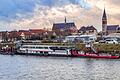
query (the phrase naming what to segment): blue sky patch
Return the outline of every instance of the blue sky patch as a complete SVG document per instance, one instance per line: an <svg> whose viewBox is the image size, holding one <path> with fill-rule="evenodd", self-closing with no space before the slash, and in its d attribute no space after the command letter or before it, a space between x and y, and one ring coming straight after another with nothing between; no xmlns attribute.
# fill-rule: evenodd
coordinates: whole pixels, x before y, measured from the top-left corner
<svg viewBox="0 0 120 80"><path fill-rule="evenodd" d="M20 17L16 16L17 12L19 14L23 14L30 13L32 14L34 10L36 4L43 6L53 7L57 7L55 6L59 7L63 6L67 4L73 4L80 5L82 7L87 9L90 8L90 5L86 2L83 0L0 0L0 20L7 20L19 18Z"/></svg>

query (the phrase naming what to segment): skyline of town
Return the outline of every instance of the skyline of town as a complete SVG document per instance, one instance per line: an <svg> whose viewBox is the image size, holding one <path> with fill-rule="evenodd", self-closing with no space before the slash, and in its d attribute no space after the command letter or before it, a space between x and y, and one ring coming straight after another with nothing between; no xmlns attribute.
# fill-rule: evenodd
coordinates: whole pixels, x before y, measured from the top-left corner
<svg viewBox="0 0 120 80"><path fill-rule="evenodd" d="M48 28L52 28L53 23L62 22L64 22L64 18L66 15L68 23L69 22L75 22L76 25L78 29L83 26L91 25L96 26L94 27L98 29L98 31L102 29L102 23L101 23L103 11L104 9L104 3L105 5L106 11L108 19L108 24L118 24L118 26L120 22L119 19L120 12L119 11L119 0L111 0L113 1L108 0L104 1L105 0L69 0L65 1L63 0L59 0L56 2L53 0L45 1L47 0L35 0L37 1L31 0L25 0L27 1L22 0L18 1L18 0L11 1L13 0L8 0L7 2L2 0L1 2L0 9L0 30L12 30L17 29L15 30L28 29L33 29Z"/></svg>

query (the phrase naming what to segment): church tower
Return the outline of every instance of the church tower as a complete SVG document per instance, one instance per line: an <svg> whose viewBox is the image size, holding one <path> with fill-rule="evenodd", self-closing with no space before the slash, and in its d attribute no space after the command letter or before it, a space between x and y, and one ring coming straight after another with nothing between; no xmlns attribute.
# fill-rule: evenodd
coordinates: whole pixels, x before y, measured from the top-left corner
<svg viewBox="0 0 120 80"><path fill-rule="evenodd" d="M105 36L107 32L107 20L106 11L104 7L104 10L102 20L102 31L104 34Z"/></svg>
<svg viewBox="0 0 120 80"><path fill-rule="evenodd" d="M66 16L65 18L65 25L67 23Z"/></svg>

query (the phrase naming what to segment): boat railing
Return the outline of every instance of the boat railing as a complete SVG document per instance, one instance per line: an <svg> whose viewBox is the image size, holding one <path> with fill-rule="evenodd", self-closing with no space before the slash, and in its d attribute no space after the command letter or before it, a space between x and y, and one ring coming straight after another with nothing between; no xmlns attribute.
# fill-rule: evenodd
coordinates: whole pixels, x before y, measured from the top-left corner
<svg viewBox="0 0 120 80"><path fill-rule="evenodd" d="M86 48L90 48L90 51L91 49L94 53L98 53L98 52L94 47L92 42L86 42L85 45Z"/></svg>

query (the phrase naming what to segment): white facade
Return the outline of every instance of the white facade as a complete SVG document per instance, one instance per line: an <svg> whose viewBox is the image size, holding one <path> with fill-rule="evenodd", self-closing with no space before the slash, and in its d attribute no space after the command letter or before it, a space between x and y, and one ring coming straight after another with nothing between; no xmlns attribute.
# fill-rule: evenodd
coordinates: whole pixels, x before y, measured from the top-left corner
<svg viewBox="0 0 120 80"><path fill-rule="evenodd" d="M107 37L115 37L120 38L120 33L112 33L106 36Z"/></svg>
<svg viewBox="0 0 120 80"><path fill-rule="evenodd" d="M84 42L89 41L90 41L94 42L96 39L97 41L97 39L96 35L77 35L75 36L66 36L65 41L66 42L71 42L76 40L80 40Z"/></svg>
<svg viewBox="0 0 120 80"><path fill-rule="evenodd" d="M70 35L72 36L67 36L65 37L65 41L63 42L73 42L74 41L76 37L80 37L77 35Z"/></svg>

